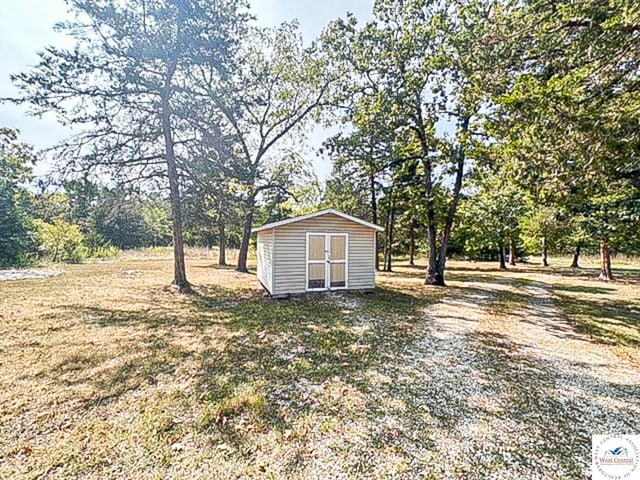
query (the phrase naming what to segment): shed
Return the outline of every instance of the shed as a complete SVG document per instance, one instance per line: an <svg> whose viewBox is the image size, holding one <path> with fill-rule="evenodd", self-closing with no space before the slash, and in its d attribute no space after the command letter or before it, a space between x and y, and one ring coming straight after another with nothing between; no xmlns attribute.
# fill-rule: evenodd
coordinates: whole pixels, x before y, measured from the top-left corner
<svg viewBox="0 0 640 480"><path fill-rule="evenodd" d="M351 216L333 209L326 209L317 212L264 225L253 229L252 232L257 232L257 275L264 288L273 296L281 296L308 292L334 290L366 290L375 288L376 231L384 231L382 227Z"/></svg>

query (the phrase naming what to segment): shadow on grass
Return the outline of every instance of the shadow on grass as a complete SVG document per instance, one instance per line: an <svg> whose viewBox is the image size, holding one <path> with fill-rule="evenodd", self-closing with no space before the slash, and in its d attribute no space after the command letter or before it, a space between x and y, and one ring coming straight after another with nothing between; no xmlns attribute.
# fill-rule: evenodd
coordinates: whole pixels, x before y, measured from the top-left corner
<svg viewBox="0 0 640 480"><path fill-rule="evenodd" d="M236 271L236 266L232 265L220 265L217 263L213 263L211 264L198 264L190 265L189 269L190 268L196 269L219 270L232 271ZM257 274L255 270L250 269L248 272L238 272L238 275L247 275L256 276Z"/></svg>
<svg viewBox="0 0 640 480"><path fill-rule="evenodd" d="M614 305L564 294L562 290L553 285L552 289L557 292L558 304L567 319L578 331L589 334L596 340L607 344L640 347L640 304L635 306L622 304Z"/></svg>
<svg viewBox="0 0 640 480"><path fill-rule="evenodd" d="M367 389L363 373L373 361L383 355L392 355L399 345L412 340L413 318L429 299L388 288L381 288L374 293L347 293L312 295L276 301L265 297L254 289L238 290L216 285L199 286L199 294L179 297L173 301L143 310L111 309L71 305L64 308L61 316L78 319L91 326L116 329L115 335L132 338L121 345L118 359L95 352L72 354L48 371L50 377L65 385L91 384L93 393L85 408L103 405L137 389L156 384L168 376L183 375L185 368L192 372L191 388L183 394L203 412L199 426L203 431L220 434L233 445L241 446L247 422L257 428L284 429L313 406L309 401L314 390L338 380L359 389ZM203 348L185 348L185 336Z"/></svg>
<svg viewBox="0 0 640 480"><path fill-rule="evenodd" d="M636 395L605 380L581 379L576 372L557 371L557 366L524 355L504 334L478 332L465 334L461 349L449 351L445 363L426 363L425 375L416 382L415 372L405 370L406 359L398 359L408 345L425 340L431 346L420 353L428 360L441 344L417 325L430 304L446 294L449 302L463 302L465 308L484 308L514 320L542 322L546 316L557 318L557 312L546 306L536 309L537 320L527 319L526 307L531 305L531 293L521 287L553 288L548 284L476 271L452 271L451 279L463 284L446 289L380 287L375 293L317 294L276 301L268 299L254 288L234 289L219 285L199 285L197 295L172 297L165 292L148 291L151 307L137 311L132 307L94 308L77 305L67 306L60 316L79 320L89 327L113 331L121 342L121 356L116 363L112 354L73 353L46 373L53 379L65 385L81 383L91 387L93 395L86 408L103 405L133 392L169 380L176 385L185 385L181 399L189 412L196 412L196 429L209 435L212 443L224 442L233 446L239 454L251 456L250 432L272 429L283 433L300 419L322 407L321 415L340 423L353 391L364 394L377 388L368 379L368 371L383 372L384 365L398 365L397 375L392 376L389 384L410 390L422 388L413 400L429 403L429 412L443 428L459 431L462 437L471 419L503 415L532 433L519 443L523 464L530 458L553 458L568 478L578 478L579 472L572 442L564 440L578 436L580 453L585 449L586 434L572 403L565 400L556 380L583 389L586 405L602 418L615 414L588 397L610 396L610 389L622 395ZM501 411L482 410L482 403L455 391L455 386L442 380L454 375L461 384L482 380L483 395L498 399ZM318 393L334 385L337 400L331 405L318 405ZM415 433L424 435L423 444L429 445L430 425L417 414ZM502 291L477 282L514 285L516 291ZM385 448L397 441L393 436L377 438L381 442L371 448ZM366 405L382 419L387 415L380 406ZM412 278L421 272L417 269L409 273L392 274ZM369 403L381 397L363 395ZM557 330L557 336L567 336L567 331ZM362 451L362 459L375 450ZM149 392L145 391L135 398L145 398Z"/></svg>
<svg viewBox="0 0 640 480"><path fill-rule="evenodd" d="M579 293L600 294L608 294L612 292L616 292L616 289L608 287L600 286L569 285L559 284L550 285L554 291L569 292Z"/></svg>
<svg viewBox="0 0 640 480"><path fill-rule="evenodd" d="M561 468L564 478L577 478L582 476L582 465L575 460L581 456L587 459L591 443L591 430L583 428L584 422L590 420L599 425L606 425L609 419L620 414L616 406L608 407L600 401L601 397L640 399L638 385L619 384L609 380L590 375L589 371L581 368L578 362L570 362L575 368L567 368L538 356L523 354L519 345L501 333L476 332L467 334L467 342L473 346L474 358L479 374L486 377L491 397L499 398L504 407L501 416L509 418L513 424L523 425L529 439L526 443L521 444L517 454L523 459L553 457L556 465ZM591 418L587 419L576 413L576 401ZM485 412L491 416L496 412ZM542 441L530 441L536 438Z"/></svg>
<svg viewBox="0 0 640 480"><path fill-rule="evenodd" d="M528 279L514 279L517 285L536 288L550 293L551 297L539 299L534 292L529 294L536 305L537 316L553 321L544 322L544 327L563 337L575 336L575 332L582 334L588 334L593 340L611 345L640 346L640 305L631 303L616 299L615 303L604 299L590 298L574 294L605 295L616 292L615 288L605 286L579 285L569 285L557 283L550 283ZM557 322L558 315L565 320L568 326L563 322ZM531 318L525 315L521 320L531 322Z"/></svg>

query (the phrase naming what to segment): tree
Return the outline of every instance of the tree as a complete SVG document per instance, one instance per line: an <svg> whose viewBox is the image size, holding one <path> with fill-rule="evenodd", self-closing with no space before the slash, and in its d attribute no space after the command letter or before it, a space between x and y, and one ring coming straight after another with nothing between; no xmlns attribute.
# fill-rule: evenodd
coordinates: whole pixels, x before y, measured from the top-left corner
<svg viewBox="0 0 640 480"><path fill-rule="evenodd" d="M509 256L515 260L515 246L518 242L522 220L527 211L524 193L502 173L489 171L477 177L474 184L477 190L467 199L463 203L461 207L461 227L471 234L465 238L465 249L473 257L481 257L484 252L489 251L497 252L500 269L507 269L506 254L507 246L511 251Z"/></svg>
<svg viewBox="0 0 640 480"><path fill-rule="evenodd" d="M171 224L171 211L170 206L166 200L152 195L150 195L142 200L141 211L146 233L145 244L153 246L162 246L169 245L172 239Z"/></svg>
<svg viewBox="0 0 640 480"><path fill-rule="evenodd" d="M90 219L92 232L94 232L107 242L121 249L129 249L152 245L154 234L149 227L145 218L144 203L140 195L132 189L125 186L115 186L117 187L102 190L100 200L92 211Z"/></svg>
<svg viewBox="0 0 640 480"><path fill-rule="evenodd" d="M244 218L242 236L238 259L237 271L247 272L247 259L251 231L260 195L269 190L276 189L286 194L293 182L301 157L293 155L299 148L299 142L286 144L293 134L302 135L307 124L322 108L326 93L335 75L326 68L321 49L316 43L304 49L297 23L283 23L278 29L252 29L240 48L239 55L243 60L241 67L219 84L215 82L215 75L209 70L201 69L196 77L203 88L201 96L208 99L224 117L226 124L224 131L231 132L234 140L234 165L231 171L238 194L242 195Z"/></svg>
<svg viewBox="0 0 640 480"><path fill-rule="evenodd" d="M365 118L384 124L402 144L396 150L403 153L395 158L399 161L418 159L424 176L424 204L429 260L425 284L445 285L444 273L448 247L465 176L477 141L476 134L481 125L480 113L485 99L480 88L482 77L490 68L490 62L484 62L485 56L483 39L492 14L481 2L471 2L466 6L414 1L396 2L390 1L377 1L375 8L376 19L358 30L354 16L335 23L333 29L340 40L334 54L350 66L357 86L356 112L350 112L352 119L366 111ZM448 191L447 210L441 215L437 205L436 194L441 191ZM437 125L443 121L454 127L453 137L437 135Z"/></svg>
<svg viewBox="0 0 640 480"><path fill-rule="evenodd" d="M493 98L499 106L495 120L497 139L520 164L522 173L541 195L540 199L547 208L570 205L573 211L596 224L589 230L598 237L601 248L601 279L611 279L611 232L620 227L620 218L626 226L638 221L630 213L638 199L637 186L634 182L640 175L640 162L637 155L640 144L637 131L640 120L640 85L637 80L640 69L638 61L640 11L624 1L602 2L591 0L563 4L534 0L505 13L500 22L496 22L493 37L503 65L508 65L504 91Z"/></svg>
<svg viewBox="0 0 640 480"><path fill-rule="evenodd" d="M352 123L356 130L349 135L339 134L324 141L322 152L328 152L333 164L332 176L327 183L324 202L327 205L376 224L380 221L379 209L379 198L382 192L383 184L393 163L392 156L393 133L385 126L379 125L370 118L366 118L358 108L360 104L350 105ZM379 269L379 252L380 242L376 241L375 269ZM349 85L339 89L341 95L348 91Z"/></svg>
<svg viewBox="0 0 640 480"><path fill-rule="evenodd" d="M71 0L70 4L76 20L59 25L60 29L73 37L77 43L72 51L48 46L40 55L40 62L32 71L11 77L23 94L15 102L32 104L36 115L51 111L56 113L62 123L76 127L82 132L58 147L59 155L68 162L66 170L84 173L91 170L105 170L129 180L142 180L158 176L168 178L173 230L174 264L174 285L181 291L189 291L184 258L180 187L181 163L186 162L185 146L192 138L178 114L182 100L193 89L188 80L188 73L198 65L206 64L213 71L224 74L231 65L238 40L243 33L247 15L239 12L244 3L233 0L132 0L124 3L114 0Z"/></svg>
<svg viewBox="0 0 640 480"><path fill-rule="evenodd" d="M36 219L34 223L39 246L43 251L50 255L53 262L64 261L69 261L73 262L78 261L83 257L80 251L84 238L84 236L77 225L71 224L61 219L57 219L50 223L45 222L40 219Z"/></svg>
<svg viewBox="0 0 640 480"><path fill-rule="evenodd" d="M525 245L529 251L540 253L543 267L549 267L549 250L555 247L558 241L567 231L561 221L563 214L557 205L545 205L538 203L532 203L528 213L523 219L522 224L523 234Z"/></svg>
<svg viewBox="0 0 640 480"><path fill-rule="evenodd" d="M618 188L601 195L596 194L591 197L588 212L584 219L584 227L590 232L592 237L599 240L601 262L599 279L605 281L614 280L611 264L611 252L618 247L624 247L627 242L634 238L638 239L638 227L640 227L640 192L625 182L618 182Z"/></svg>
<svg viewBox="0 0 640 480"><path fill-rule="evenodd" d="M31 166L35 161L36 157L32 147L18 141L18 130L0 127L0 266L10 266L23 264L35 246L31 234L31 220L28 210L28 195L22 186L31 178Z"/></svg>

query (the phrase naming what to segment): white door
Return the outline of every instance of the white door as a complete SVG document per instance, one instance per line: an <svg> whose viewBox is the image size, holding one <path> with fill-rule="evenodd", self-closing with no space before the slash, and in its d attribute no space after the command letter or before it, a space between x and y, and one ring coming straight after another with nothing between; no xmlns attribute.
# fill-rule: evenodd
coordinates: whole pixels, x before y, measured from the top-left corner
<svg viewBox="0 0 640 480"><path fill-rule="evenodd" d="M307 233L306 264L306 291L314 291L344 289L348 287L348 234Z"/></svg>
<svg viewBox="0 0 640 480"><path fill-rule="evenodd" d="M328 252L328 268L329 288L330 290L347 288L347 260L348 238L348 234L327 234Z"/></svg>

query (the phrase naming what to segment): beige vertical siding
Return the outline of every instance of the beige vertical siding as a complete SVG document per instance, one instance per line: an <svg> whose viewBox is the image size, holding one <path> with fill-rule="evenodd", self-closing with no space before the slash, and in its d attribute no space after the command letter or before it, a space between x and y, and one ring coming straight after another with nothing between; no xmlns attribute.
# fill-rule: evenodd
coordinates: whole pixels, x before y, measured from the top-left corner
<svg viewBox="0 0 640 480"><path fill-rule="evenodd" d="M348 289L370 289L375 287L374 240L374 230L332 214L327 214L318 217L288 224L274 229L275 233L275 246L274 255L277 260L274 263L274 279L272 295L279 295L305 292L306 258L306 232L327 233L348 233Z"/></svg>
<svg viewBox="0 0 640 480"><path fill-rule="evenodd" d="M257 246L258 268L257 275L259 280L268 291L273 294L273 273L274 251L274 230L258 231L257 238Z"/></svg>

